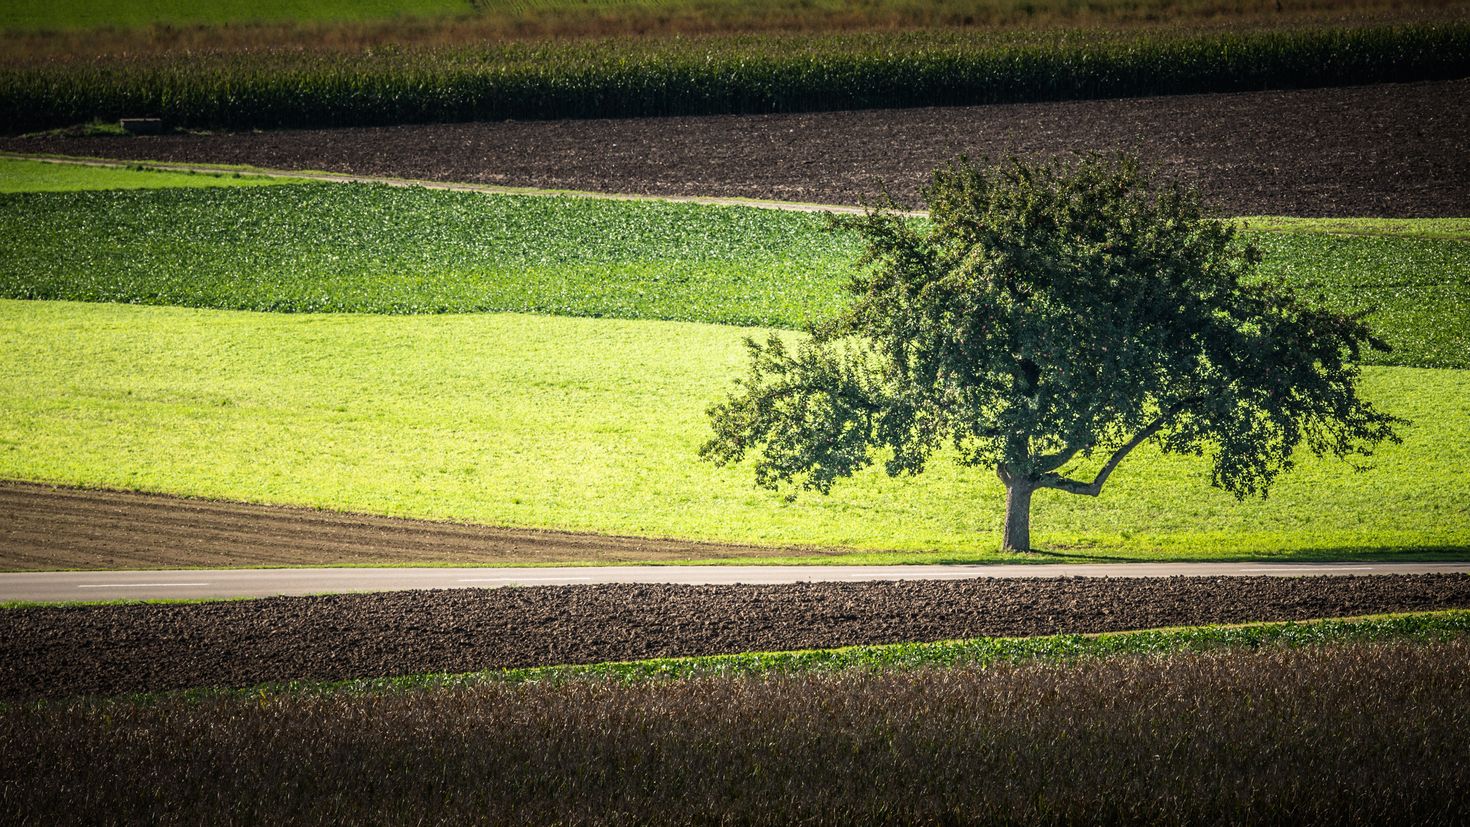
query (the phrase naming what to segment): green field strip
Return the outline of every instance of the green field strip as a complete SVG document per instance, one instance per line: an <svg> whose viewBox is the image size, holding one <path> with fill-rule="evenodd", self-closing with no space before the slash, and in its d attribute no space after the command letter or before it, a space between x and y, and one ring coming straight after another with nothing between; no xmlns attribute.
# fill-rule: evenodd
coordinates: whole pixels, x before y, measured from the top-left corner
<svg viewBox="0 0 1470 827"><path fill-rule="evenodd" d="M505 314L422 316L267 314L80 303L0 301L0 478L518 527L785 546L854 549L828 562L974 562L995 560L1003 498L994 476L938 458L924 476L893 480L871 469L825 496L805 495L792 502L753 486L749 467L715 468L696 460L697 447L708 435L704 409L727 392L745 360L742 338L762 331L712 325ZM1032 531L1042 548L1086 559L1332 559L1452 556L1470 551L1470 491L1462 482L1470 460L1470 371L1372 368L1365 371L1365 394L1390 413L1409 418L1404 445L1383 448L1367 472L1304 457L1266 499L1241 502L1208 486L1205 461L1140 449L1095 499L1046 491L1036 499Z"/></svg>
<svg viewBox="0 0 1470 827"><path fill-rule="evenodd" d="M1278 233L1365 236L1389 236L1439 240L1470 241L1470 218L1377 218L1373 217L1331 218L1272 216L1251 216L1234 219L1244 228L1257 233L1274 232Z"/></svg>
<svg viewBox="0 0 1470 827"><path fill-rule="evenodd" d="M989 637L922 643L908 643L632 661L505 670L454 675L418 675L367 681L349 681L323 685L325 691L375 691L463 686L481 682L542 683L589 679L622 681L665 680L852 669L887 670L925 668L979 667L1039 660L1062 661L1096 657L1147 656L1165 657L1174 653L1229 648L1259 648L1265 646L1305 646L1402 640L1433 640L1470 633L1470 611L1452 610L1334 619L1181 627L1098 634L1064 634L1029 637ZM276 687L279 692L299 691L300 687L287 684Z"/></svg>
<svg viewBox="0 0 1470 827"><path fill-rule="evenodd" d="M501 311L799 328L832 314L844 300L842 289L861 250L853 234L829 231L827 217L793 212L644 200L499 195L371 185L292 184L275 187L0 194L0 297L114 302L287 312L435 313ZM1249 235L1266 253L1263 276L1280 276L1344 310L1373 310L1370 319L1395 352L1367 355L1370 362L1427 367L1470 367L1470 242L1403 235L1369 236L1269 231ZM1396 225L1400 233L1426 231L1426 225Z"/></svg>
<svg viewBox="0 0 1470 827"><path fill-rule="evenodd" d="M204 174L209 175L238 174L254 177L283 179L291 184L311 181L345 184L372 184L497 195L572 197L614 201L646 201L717 206L733 206L801 212L859 215L865 213L865 207L737 197L666 195L510 186L372 175L350 174L318 170L290 170L244 165L142 160L138 161L38 153L15 153L0 151L0 159L6 158L93 167ZM912 211L905 214L921 218L926 212Z"/></svg>
<svg viewBox="0 0 1470 827"><path fill-rule="evenodd" d="M863 206L737 197L668 195L522 187L359 174L348 174L318 170L290 170L249 165L147 160L128 160L43 153L20 153L0 151L0 159L43 161L48 163L165 172L197 173L213 175L238 174L254 177L287 179L291 182L316 181L336 183L375 184L504 195L588 197L593 199L667 202L841 214L865 214ZM1317 234L1364 236L1398 236L1436 240L1470 241L1470 218L1324 218L1260 215L1230 219L1243 229L1258 233ZM903 213L916 218L926 217L927 211L916 210Z"/></svg>
<svg viewBox="0 0 1470 827"><path fill-rule="evenodd" d="M225 170L165 170L124 163L106 164L84 164L0 155L0 194L28 192L32 193L127 189L156 189L257 186L299 182L303 179L283 176L260 176Z"/></svg>
<svg viewBox="0 0 1470 827"><path fill-rule="evenodd" d="M225 697L245 697L264 701L312 695L452 691L490 684L522 685L529 689L575 681L633 682L744 678L855 670L874 672L923 669L978 668L1033 662L1064 663L1088 659L1124 657L1161 657L1190 652L1256 650L1277 647L1312 647L1350 644L1441 641L1470 634L1470 611L1450 610L1314 620L1178 627L1095 634L1062 634L1027 637L987 637L928 642L852 646L828 649L774 651L454 673L431 673L337 681L284 681L237 689L203 687L194 689L85 699L82 703L150 704L171 699L207 700ZM52 700L0 703L0 709L71 702Z"/></svg>

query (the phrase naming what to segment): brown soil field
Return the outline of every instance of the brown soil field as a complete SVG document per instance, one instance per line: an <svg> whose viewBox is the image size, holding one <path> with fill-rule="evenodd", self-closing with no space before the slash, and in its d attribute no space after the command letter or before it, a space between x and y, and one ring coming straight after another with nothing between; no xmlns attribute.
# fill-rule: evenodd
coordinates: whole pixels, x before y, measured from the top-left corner
<svg viewBox="0 0 1470 827"><path fill-rule="evenodd" d="M1052 156L1081 151L1135 151L1160 171L1198 185L1223 214L1244 215L1432 217L1470 215L1470 108L1454 102L1470 99L1470 79L1343 88L984 106L765 115L419 125L393 127L114 138L53 137L0 139L0 149L138 160L236 164L486 184L666 195L728 196L838 204L869 203L886 190L905 207L918 205L918 188L933 167L962 152L977 157Z"/></svg>
<svg viewBox="0 0 1470 827"><path fill-rule="evenodd" d="M273 566L454 564L459 565L559 563L597 561L603 564L788 556L789 549L491 527L139 493L53 487L0 480L0 571L252 567Z"/></svg>
<svg viewBox="0 0 1470 827"><path fill-rule="evenodd" d="M1179 625L1315 618L1470 606L1470 574L1367 577L978 580L939 582L816 583L770 586L596 585L378 593L186 604L144 604L18 608L0 612L0 699L256 684L294 679L324 680L605 661L963 638L1116 631Z"/></svg>

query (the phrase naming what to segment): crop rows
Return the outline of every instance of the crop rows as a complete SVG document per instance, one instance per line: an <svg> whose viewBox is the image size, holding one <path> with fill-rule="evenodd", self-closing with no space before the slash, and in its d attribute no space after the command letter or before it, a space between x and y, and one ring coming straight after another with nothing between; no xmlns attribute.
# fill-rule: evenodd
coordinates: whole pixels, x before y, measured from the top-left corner
<svg viewBox="0 0 1470 827"><path fill-rule="evenodd" d="M315 823L863 823L1226 824L1461 823L1470 809L1470 759L1464 735L1470 723L1470 641L1452 641L1213 652L970 668L722 677L626 684L596 681L399 692L269 695L140 703L56 703L0 709L0 776L9 782L0 815L20 822Z"/></svg>
<svg viewBox="0 0 1470 827"><path fill-rule="evenodd" d="M1194 34L1077 34L975 36L950 32L813 36L769 35L648 41L630 40L418 49L386 47L348 54L312 50L166 55L11 63L0 71L0 125L21 133L128 115L157 115L177 126L245 128L365 125L436 121L799 111L923 105L944 105L1321 86L1460 77L1470 71L1470 23Z"/></svg>
<svg viewBox="0 0 1470 827"><path fill-rule="evenodd" d="M842 286L858 254L858 242L846 233L827 231L820 216L743 208L587 199L496 196L391 187L303 184L245 189L59 193L0 195L0 298L98 301L283 312L365 312L398 314L505 311L799 328L832 312L843 301ZM1470 367L1470 243L1458 240L1269 232L1250 234L1266 253L1262 274L1281 277L1343 310L1374 310L1373 322L1396 351L1370 355L1377 363L1429 367Z"/></svg>

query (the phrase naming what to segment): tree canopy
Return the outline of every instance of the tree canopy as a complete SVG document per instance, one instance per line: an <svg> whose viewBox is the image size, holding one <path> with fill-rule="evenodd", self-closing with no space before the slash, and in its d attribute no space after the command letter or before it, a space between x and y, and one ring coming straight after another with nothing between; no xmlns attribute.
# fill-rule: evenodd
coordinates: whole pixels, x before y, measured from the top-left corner
<svg viewBox="0 0 1470 827"><path fill-rule="evenodd" d="M920 473L935 450L951 445L960 464L993 469L1008 489L1005 548L1028 550L1030 493L1042 487L1095 496L1127 453L1151 438L1166 452L1208 456L1212 484L1242 497L1265 494L1302 446L1318 456L1367 456L1403 422L1360 398L1358 361L1365 348L1387 349L1359 314L1337 313L1254 271L1261 258L1230 223L1209 218L1196 190L1144 174L1135 158L1091 156L1082 159L1033 163L1013 159L990 167L961 159L935 171L924 193L930 212L927 222L883 208L838 223L859 233L867 250L848 286L851 304L793 348L775 334L763 343L749 340L750 368L731 397L709 409L714 434L700 453L721 465L755 452L755 482L827 492L835 481L882 459L889 475ZM1088 480L1074 476L1094 456L1103 462Z"/></svg>

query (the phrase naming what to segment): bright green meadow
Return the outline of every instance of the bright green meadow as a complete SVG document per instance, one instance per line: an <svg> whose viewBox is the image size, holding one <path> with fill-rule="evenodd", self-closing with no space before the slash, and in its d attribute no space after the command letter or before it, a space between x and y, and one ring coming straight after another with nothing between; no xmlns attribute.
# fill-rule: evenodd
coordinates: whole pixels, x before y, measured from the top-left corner
<svg viewBox="0 0 1470 827"><path fill-rule="evenodd" d="M851 234L829 232L823 216L748 208L562 197L500 196L381 186L295 184L269 187L0 195L0 297L113 302L287 312L442 313L504 311L798 328L833 312L843 301L841 288L860 249ZM1250 236L1267 254L1262 275L1280 275L1342 310L1375 310L1370 318L1395 352L1368 356L1374 363L1428 367L1470 367L1470 250L1461 220L1322 224L1330 232L1296 232L1319 226L1276 219L1252 219Z"/></svg>
<svg viewBox="0 0 1470 827"><path fill-rule="evenodd" d="M290 179L234 174L208 174L158 171L138 168L98 167L9 158L0 158L0 193L85 191L90 190L157 189L254 186L290 183Z"/></svg>
<svg viewBox="0 0 1470 827"><path fill-rule="evenodd" d="M704 409L728 390L744 361L742 338L758 331L704 324L492 314L432 316L255 313L61 302L4 301L0 303L0 477L494 524L860 550L845 562L994 560L1003 491L991 473L939 461L922 477L893 480L872 471L837 487L832 496L804 495L792 503L752 485L749 467L714 469L694 456L707 431ZM1035 500L1034 531L1040 545L1079 556L1124 559L1268 557L1285 559L1403 552L1430 554L1470 549L1470 371L1371 367L1365 371L1365 392L1388 411L1412 419L1403 445L1383 448L1369 471L1356 474L1342 464L1306 459L1263 500L1240 502L1206 484L1204 461L1139 449L1096 499L1042 491Z"/></svg>

